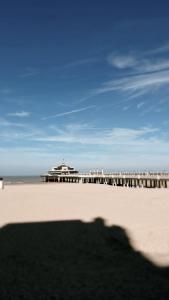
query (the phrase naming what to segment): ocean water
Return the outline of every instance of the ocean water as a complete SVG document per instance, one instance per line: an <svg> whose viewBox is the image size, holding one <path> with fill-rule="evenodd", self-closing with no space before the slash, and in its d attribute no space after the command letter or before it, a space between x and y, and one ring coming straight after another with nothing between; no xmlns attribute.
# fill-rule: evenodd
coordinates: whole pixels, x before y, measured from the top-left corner
<svg viewBox="0 0 169 300"><path fill-rule="evenodd" d="M41 176L4 176L3 179L4 179L4 183L7 184L22 184L37 183L41 183L42 181L40 177Z"/></svg>

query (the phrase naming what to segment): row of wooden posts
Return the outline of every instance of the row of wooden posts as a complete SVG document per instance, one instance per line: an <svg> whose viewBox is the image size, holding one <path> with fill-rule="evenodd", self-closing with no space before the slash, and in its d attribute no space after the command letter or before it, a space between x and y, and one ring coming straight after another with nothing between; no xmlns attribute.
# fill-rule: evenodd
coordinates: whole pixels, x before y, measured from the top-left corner
<svg viewBox="0 0 169 300"><path fill-rule="evenodd" d="M91 176L83 176L77 175L79 176L64 175L66 176L60 175L62 176L47 176L43 178L43 181L48 182L54 182L75 183L85 183L106 184L116 186L136 187L155 188L169 188L169 178L142 178L138 178L138 176L135 177L137 178L129 177L113 177L107 176L109 177L103 176L95 176L97 177Z"/></svg>

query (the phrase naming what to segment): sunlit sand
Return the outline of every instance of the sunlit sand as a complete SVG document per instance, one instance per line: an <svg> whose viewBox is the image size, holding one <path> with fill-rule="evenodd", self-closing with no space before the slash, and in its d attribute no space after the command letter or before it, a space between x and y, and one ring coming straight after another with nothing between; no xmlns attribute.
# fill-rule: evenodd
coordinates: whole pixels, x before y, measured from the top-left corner
<svg viewBox="0 0 169 300"><path fill-rule="evenodd" d="M48 183L50 184L24 185L17 185L5 186L5 190L0 190L0 223L2 228L5 224L42 221L73 220L81 220L86 222L91 221L95 218L99 217L105 220L106 224L111 225L118 225L124 228L127 232L131 240L132 245L136 250L141 251L154 262L161 265L169 265L169 189L152 189L113 187L108 185L88 184L58 184Z"/></svg>

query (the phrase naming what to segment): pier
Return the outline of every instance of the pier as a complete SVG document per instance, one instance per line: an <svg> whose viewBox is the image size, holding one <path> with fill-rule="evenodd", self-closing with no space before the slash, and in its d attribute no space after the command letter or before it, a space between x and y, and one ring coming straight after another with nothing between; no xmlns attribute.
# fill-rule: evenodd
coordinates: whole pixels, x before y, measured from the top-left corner
<svg viewBox="0 0 169 300"><path fill-rule="evenodd" d="M116 173L111 173L105 174L102 172L99 173L95 172L91 172L87 174L65 174L55 175L47 174L41 175L41 177L44 182L73 183L79 183L84 184L88 183L99 184L106 184L114 186L132 187L147 188L169 188L169 173L120 173L122 172Z"/></svg>

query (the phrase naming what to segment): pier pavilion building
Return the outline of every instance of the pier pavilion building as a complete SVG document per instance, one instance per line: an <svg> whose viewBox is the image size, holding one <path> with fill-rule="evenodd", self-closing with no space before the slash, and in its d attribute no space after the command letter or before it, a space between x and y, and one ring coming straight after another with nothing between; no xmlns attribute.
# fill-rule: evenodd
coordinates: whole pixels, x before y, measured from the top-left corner
<svg viewBox="0 0 169 300"><path fill-rule="evenodd" d="M115 186L135 187L156 188L169 188L169 172L142 172L138 173L134 172L116 172L112 173L96 172L90 172L86 174L80 173L72 167L65 165L63 162L62 164L49 170L47 174L40 175L44 182L56 182L79 183L90 183L107 184Z"/></svg>

